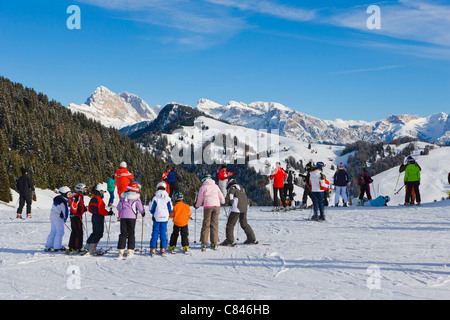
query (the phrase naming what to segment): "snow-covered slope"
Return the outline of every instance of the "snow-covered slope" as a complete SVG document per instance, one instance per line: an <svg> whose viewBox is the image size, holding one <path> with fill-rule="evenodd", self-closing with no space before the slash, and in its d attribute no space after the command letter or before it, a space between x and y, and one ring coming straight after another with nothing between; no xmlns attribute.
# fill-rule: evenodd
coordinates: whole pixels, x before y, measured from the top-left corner
<svg viewBox="0 0 450 320"><path fill-rule="evenodd" d="M278 161L282 162L282 167L286 168L287 158L294 158L296 163L301 162L304 167L309 162L316 163L320 160L326 164L324 173L331 182L336 169L341 162L347 166L348 155L340 156L344 147L319 144L308 144L295 139L276 135L262 131L231 125L206 117L199 117L196 121L196 125L178 130L171 134L166 135L170 145L178 147L172 150L178 151L182 149L189 150L192 144L197 151L207 140L212 142L203 154L197 153L198 163L238 163L239 159L244 160L243 146L237 148L229 146L225 155L223 151L223 146L226 142L221 139L222 135L228 136L228 142L234 142L234 137L249 146L248 153L250 157L249 165L262 175L270 174ZM450 147L441 147L435 146L428 155L419 155L429 144L422 142L416 142L413 155L421 167L422 182L420 188L422 192L422 203L438 201L445 196L448 189L447 175L450 170L449 160L450 156ZM404 203L404 191L395 194L403 184L404 173L399 174L399 166L372 177L374 181L372 186L374 195L391 196L391 204L396 205ZM171 161L189 161L191 157L178 157L176 152L172 152L169 156ZM397 146L390 145L392 152L396 154L402 151L409 143ZM296 187L297 199L298 201L303 193L302 188ZM335 196L332 195L332 204Z"/></svg>
<svg viewBox="0 0 450 320"><path fill-rule="evenodd" d="M450 144L450 127L448 114L440 113L423 118L407 115L392 115L383 120L370 122L360 121L348 121L340 119L333 120L322 120L293 110L278 103L258 102L248 104L232 101L224 106L206 99L200 99L196 108L215 118L254 129L278 129L281 135L305 142L318 143L344 144L363 140L371 142L388 141L405 136L424 139L430 142L436 142L444 144Z"/></svg>
<svg viewBox="0 0 450 320"><path fill-rule="evenodd" d="M271 245L221 247L216 251L201 252L198 239L202 221L202 210L192 210L194 220L189 223L191 255L177 254L164 257L149 257L148 250L152 224L151 218L138 219L136 226L136 247L140 250L142 234L144 252L135 254L134 258L123 261L114 260L117 254L116 247L120 228L114 217L99 244L101 248L112 247L113 251L102 257L67 256L63 254L47 254L42 252L50 227L49 215L53 192L37 190L37 202L33 202L33 218L16 222L14 208L0 204L0 239L2 246L0 253L0 275L1 281L0 300L128 300L142 299L172 301L164 315L177 317L180 313L180 302L185 307L192 300L216 301L217 306L221 301L244 300L240 305L259 300L270 306L271 316L277 316L283 309L287 317L299 309L296 304L288 304L282 308L272 308L272 300L409 300L450 300L450 270L444 265L450 253L449 226L450 200L425 204L421 207L404 207L394 206L379 208L356 207L327 209L327 222L313 222L304 220L310 216L310 210L272 213L265 208L251 207L247 218L259 241ZM224 240L226 216L222 213L219 218L219 240ZM244 231L236 229L235 234L241 243L245 240ZM66 227L62 244L67 245L70 232ZM89 213L86 234L92 231ZM170 220L168 228L170 234L173 225ZM14 193L14 202L18 199Z"/></svg>
<svg viewBox="0 0 450 320"><path fill-rule="evenodd" d="M144 121L150 121L155 119L160 109L160 106L152 108L144 101L136 95L126 92L119 94L114 93L104 86L100 86L95 91L87 100L83 105L70 104L68 108L74 112L79 112L84 113L88 117L101 122L104 126L117 128L118 129Z"/></svg>

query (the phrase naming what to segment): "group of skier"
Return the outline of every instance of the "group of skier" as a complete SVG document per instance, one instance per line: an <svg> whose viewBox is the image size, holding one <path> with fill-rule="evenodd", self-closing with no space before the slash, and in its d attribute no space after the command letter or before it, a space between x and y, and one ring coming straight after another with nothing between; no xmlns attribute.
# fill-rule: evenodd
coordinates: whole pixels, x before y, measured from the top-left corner
<svg viewBox="0 0 450 320"><path fill-rule="evenodd" d="M114 190L117 185L119 201L116 207L120 223L120 232L117 245L118 253L118 259L133 256L135 249L135 235L136 221L139 214L144 218L146 214L139 192L140 184L133 182L134 176L128 171L126 162L122 162L116 172L107 182L107 188L102 184L97 184L90 193L91 198L87 206L83 198L89 194L86 184L80 183L75 186L74 193L66 186L59 189L59 193L53 200L50 217L51 229L46 242L45 251L50 252L65 251L69 254L78 254L101 255L106 252L97 249L97 245L103 236L105 228L105 217L114 215ZM202 245L202 250L206 250L208 238L212 249L217 249L219 239L218 228L218 217L222 206L228 203L229 209L226 230L226 240L219 245L236 246L233 233L234 227L238 220L247 237L246 244L257 244L254 233L247 221L248 198L243 187L236 183L235 179L230 179L235 173L228 172L224 165L219 172L219 179L225 187L222 191L209 174L204 176L194 206L196 210L203 205L203 220L200 238ZM189 252L189 230L188 223L192 216L190 206L184 203L184 196L176 184L176 177L171 178L171 172L176 174L176 169L168 167L157 186L156 193L148 205L153 222L150 244L151 255L157 254L158 240L160 245L159 254L166 254L166 247L171 252L175 252L179 235L181 235L182 252ZM83 228L87 228L87 218L83 223L83 216L86 212L90 212L92 217L92 231L83 248ZM71 230L68 249L62 245L65 227ZM167 227L169 218L173 218L173 230L169 242L167 238ZM111 193L107 207L104 201L104 196L107 192ZM70 217L71 228L66 224ZM108 228L108 243L109 241L109 226Z"/></svg>
<svg viewBox="0 0 450 320"><path fill-rule="evenodd" d="M116 188L119 199L117 206L117 215L120 222L120 233L117 247L120 257L124 256L126 247L128 256L133 255L135 248L135 231L137 215L145 216L144 206L140 197L140 184L133 182L134 176L128 171L126 162L121 162L119 168L108 180L106 189L103 184L97 184L90 193L90 202L86 205L83 198L89 193L85 183L76 184L73 195L69 187L60 187L58 196L54 198L50 214L51 230L47 238L45 251L55 251L66 250L70 253L87 252L91 254L98 253L97 246L104 233L105 217L115 215L113 210ZM226 229L226 238L221 245L236 245L233 233L235 225L239 222L247 237L246 243L257 243L254 233L247 221L247 210L249 203L244 187L237 183L234 177L236 173L228 171L225 164L217 171L218 185L209 173L204 176L194 204L195 211L203 205L203 219L200 237L203 251L209 241L214 250L219 245L218 218L221 208L225 210L228 218ZM299 175L304 180L304 191L301 204L294 199L293 185L296 180L295 172L289 164L284 171L279 161L269 178L273 183L273 200L274 210L279 211L280 201L285 211L298 204L300 208L306 208L308 196L312 201L313 220L326 220L324 207L328 205L328 195L333 184L335 191L335 206L339 206L342 198L344 208L348 202L347 186L351 181L343 163L340 163L330 184L323 172L325 166L324 162L308 163L305 167L305 172ZM160 243L160 252L165 253L166 247L173 252L181 233L182 250L187 253L189 246L189 232L188 223L192 215L189 205L184 203L184 197L179 184L180 180L175 167L167 167L158 184L155 195L148 205L152 216L153 223L150 247L152 254L156 253L158 239ZM404 172L405 205L421 204L420 190L421 168L412 156L408 156L405 163L400 166L399 175ZM358 179L360 190L358 206L385 206L391 199L387 196L380 196L373 200L370 186L374 181L364 167ZM31 202L34 185L27 173L27 169L22 168L22 176L16 181L16 188L20 193L17 217L21 218L23 207L27 204L27 217L31 218ZM83 221L83 216L88 210L92 215L92 231L83 248L83 229L87 230L87 220ZM65 228L71 231L68 248L61 246ZM169 242L167 238L167 222L173 218L174 228ZM108 206L104 201L104 195L109 192ZM66 222L70 217L70 228Z"/></svg>
<svg viewBox="0 0 450 320"><path fill-rule="evenodd" d="M335 207L339 206L342 198L342 206L347 207L349 199L347 189L350 179L343 163L340 163L333 177L333 182L332 186L323 173L324 163L319 161L314 165L310 161L305 167L305 172L298 175L303 178L304 186L304 191L300 208L306 208L308 197L312 200L313 213L312 220L325 220L324 207L328 205L328 199L331 187L334 186L335 192ZM271 181L273 181L273 211L279 211L280 201L284 210L288 211L289 201L294 207L297 203L294 198L295 194L293 191L294 172L288 163L285 171L281 166L281 162L277 162L276 167L269 176ZM405 172L404 180L405 194L405 206L416 204L420 205L421 200L419 188L420 182L420 167L412 156L408 156L405 163L400 166L400 173ZM370 186L374 181L364 167L361 173L357 180L360 190L358 206L386 206L390 200L390 196L379 196L373 200Z"/></svg>

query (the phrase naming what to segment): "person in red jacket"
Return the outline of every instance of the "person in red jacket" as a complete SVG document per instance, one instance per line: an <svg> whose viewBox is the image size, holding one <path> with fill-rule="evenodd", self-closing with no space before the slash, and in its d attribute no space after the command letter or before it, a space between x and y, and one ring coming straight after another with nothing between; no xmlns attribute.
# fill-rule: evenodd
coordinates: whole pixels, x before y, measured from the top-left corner
<svg viewBox="0 0 450 320"><path fill-rule="evenodd" d="M127 187L134 178L134 176L128 171L126 162L121 162L119 167L116 171L114 176L117 183L117 189L119 197L120 198L122 194L123 193L127 191Z"/></svg>
<svg viewBox="0 0 450 320"><path fill-rule="evenodd" d="M166 170L163 174L161 180L161 181L166 183L166 191L170 196L170 185L168 181L168 177L170 172L171 172L171 170L170 166L167 166Z"/></svg>
<svg viewBox="0 0 450 320"><path fill-rule="evenodd" d="M279 207L278 193L279 193L281 201L285 210L287 210L286 207L286 199L284 193L284 181L287 177L287 175L285 171L281 168L281 163L277 162L277 166L272 173L271 177L270 175L270 180L273 180L273 185L274 203L274 207L277 208Z"/></svg>
<svg viewBox="0 0 450 320"><path fill-rule="evenodd" d="M105 187L101 184L98 184L93 191L93 195L90 201L88 206L88 210L92 215L92 224L93 230L87 241L86 249L91 255L95 255L97 253L97 247L98 243L103 236L104 228L104 220L105 216L113 215L111 208L109 212L106 210L106 206L103 200L104 195L107 191Z"/></svg>
<svg viewBox="0 0 450 320"><path fill-rule="evenodd" d="M224 196L225 198L227 194L227 190L226 187L228 183L230 177L234 176L236 174L233 172L229 172L228 173L226 164L224 164L220 167L222 168L218 170L218 178L219 182L218 182L220 190L221 190Z"/></svg>
<svg viewBox="0 0 450 320"><path fill-rule="evenodd" d="M69 197L70 208L71 232L69 240L68 254L75 254L80 253L82 248L83 242L83 224L82 220L83 214L88 210L84 203L84 196L87 195L87 186L83 183L78 183L75 187L75 193Z"/></svg>

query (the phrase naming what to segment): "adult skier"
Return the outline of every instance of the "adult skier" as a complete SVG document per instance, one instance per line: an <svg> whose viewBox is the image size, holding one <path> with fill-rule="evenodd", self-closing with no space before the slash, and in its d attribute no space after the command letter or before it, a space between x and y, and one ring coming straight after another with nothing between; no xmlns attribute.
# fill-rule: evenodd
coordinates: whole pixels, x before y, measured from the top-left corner
<svg viewBox="0 0 450 320"><path fill-rule="evenodd" d="M166 183L166 189L165 187L166 192L170 195L170 185L168 181L168 177L171 171L171 167L169 166L168 165L166 169L163 173L161 180L162 182Z"/></svg>
<svg viewBox="0 0 450 320"><path fill-rule="evenodd" d="M287 178L285 179L284 188L284 193L286 198L289 197L289 199L292 205L294 202L294 198L293 193L294 185L295 173L290 164L288 164L286 168L286 170Z"/></svg>
<svg viewBox="0 0 450 320"><path fill-rule="evenodd" d="M120 235L119 235L117 248L119 252L119 257L124 257L125 247L127 244L127 257L133 257L135 246L135 233L136 219L139 212L144 218L145 214L145 210L141 201L139 191L140 191L140 187L138 183L130 183L127 188L128 191L122 194L118 204L117 209L121 216L120 223Z"/></svg>
<svg viewBox="0 0 450 320"><path fill-rule="evenodd" d="M234 229L236 224L238 220L247 237L245 244L257 244L256 238L254 233L251 227L247 221L247 214L249 202L245 190L241 185L237 184L235 180L232 179L228 182L227 187L226 204L230 206L230 211L227 222L226 229L226 240L220 245L226 245L231 246L235 245L234 236Z"/></svg>
<svg viewBox="0 0 450 320"><path fill-rule="evenodd" d="M410 188L410 185L406 185L406 183L404 187L405 189L405 197L406 199L406 194L408 194L408 189L411 189L409 190L410 194L410 200L408 204L405 201L404 205L412 205L415 203L416 199L415 191L414 188ZM410 161L414 161L414 158L410 155L406 158L405 163L401 164L399 168L399 172L401 173L405 171L407 166ZM416 163L419 168L420 171L421 169L421 167Z"/></svg>
<svg viewBox="0 0 450 320"><path fill-rule="evenodd" d="M47 238L46 245L44 251L48 252L52 252L65 251L65 249L62 245L62 239L64 235L64 230L65 224L69 214L69 198L71 191L67 186L59 188L59 195L54 198L52 206L50 215L51 229L49 234Z"/></svg>
<svg viewBox="0 0 450 320"><path fill-rule="evenodd" d="M342 198L344 207L347 207L347 185L350 181L349 176L345 168L343 163L340 163L339 167L335 174L333 178L333 182L335 186L335 204L336 208L339 204L339 200L341 196Z"/></svg>
<svg viewBox="0 0 450 320"><path fill-rule="evenodd" d="M178 191L179 191L179 183L180 179L177 173L177 171L176 167L172 167L172 168L168 174L167 177L167 182L169 185L169 190L170 190L169 195L172 199L173 194Z"/></svg>
<svg viewBox="0 0 450 320"><path fill-rule="evenodd" d="M311 186L310 179L310 174L312 166L311 162L310 162L305 165L306 174L299 174L299 176L303 177L303 180L305 185L303 194L302 198L302 202L301 209L306 208L307 204L307 198L309 197L311 200L312 202Z"/></svg>
<svg viewBox="0 0 450 320"><path fill-rule="evenodd" d="M133 174L131 174L127 168L127 163L123 161L122 161L119 166L119 167L116 171L114 176L117 183L117 190L119 198L121 197L122 193L126 192L127 191L127 187L134 178Z"/></svg>
<svg viewBox="0 0 450 320"><path fill-rule="evenodd" d="M225 203L225 199L222 192L213 179L210 174L206 174L202 180L202 185L199 190L197 200L194 206L196 209L203 205L203 210L204 216L201 231L201 235L200 240L202 244L202 251L206 250L206 246L208 239L208 233L211 243L211 249L217 249L217 244L219 241L219 221L220 205Z"/></svg>
<svg viewBox="0 0 450 320"><path fill-rule="evenodd" d="M117 180L116 182L115 177L113 174L107 181L107 190L110 196L108 203L108 206L112 206L114 203L115 195L115 191L117 184Z"/></svg>
<svg viewBox="0 0 450 320"><path fill-rule="evenodd" d="M321 220L325 221L324 202L324 191L330 186L326 182L325 176L322 173L325 166L324 162L318 162L315 167L312 167L310 176L314 213L312 220L317 221ZM318 214L320 211L320 217Z"/></svg>
<svg viewBox="0 0 450 320"><path fill-rule="evenodd" d="M276 167L270 176L270 180L273 180L273 193L274 201L273 203L275 211L279 208L279 204L278 195L279 194L283 207L285 211L287 210L286 205L286 199L284 193L284 181L287 177L287 176L286 172L282 169L281 164L280 162L276 162Z"/></svg>
<svg viewBox="0 0 450 320"><path fill-rule="evenodd" d="M21 168L22 175L16 182L16 188L19 194L19 206L17 210L17 218L20 219L22 218L22 214L23 208L26 202L26 209L27 217L31 219L32 193L35 189L32 179L28 175L28 170L24 168Z"/></svg>
<svg viewBox="0 0 450 320"><path fill-rule="evenodd" d="M420 205L421 201L421 197L419 189L420 181L421 179L420 168L413 157L407 159L408 163L405 169L404 181L407 191L405 197L405 205L411 205L411 194L413 188L416 198L417 205Z"/></svg>
<svg viewBox="0 0 450 320"><path fill-rule="evenodd" d="M102 184L97 184L93 191L93 195L90 201L88 206L88 210L92 215L92 232L88 239L87 238L86 250L92 255L98 254L97 247L100 240L103 236L104 228L104 218L114 214L112 210L107 211L104 201L103 202L104 195L107 191Z"/></svg>
<svg viewBox="0 0 450 320"><path fill-rule="evenodd" d="M363 202L364 194L366 194L369 201L372 199L370 191L370 185L373 181L369 174L368 173L366 168L364 168L362 173L361 174L358 178L358 183L360 186L359 205L363 205Z"/></svg>
<svg viewBox="0 0 450 320"><path fill-rule="evenodd" d="M82 221L83 214L88 210L84 203L84 196L87 195L87 186L83 183L78 183L75 187L75 193L69 197L70 208L71 232L69 240L68 249L68 254L76 254L81 252L83 244L83 219Z"/></svg>
<svg viewBox="0 0 450 320"><path fill-rule="evenodd" d="M227 192L226 186L227 186L230 177L231 177L235 175L235 174L236 173L227 171L227 165L225 164L223 164L219 170L217 175L218 177L218 181L219 187L222 192L224 197L226 196Z"/></svg>

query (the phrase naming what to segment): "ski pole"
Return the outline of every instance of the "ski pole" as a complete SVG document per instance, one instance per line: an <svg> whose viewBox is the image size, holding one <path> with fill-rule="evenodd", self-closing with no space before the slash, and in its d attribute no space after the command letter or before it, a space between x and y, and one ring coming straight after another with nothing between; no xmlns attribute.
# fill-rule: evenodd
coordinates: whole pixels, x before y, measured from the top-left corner
<svg viewBox="0 0 450 320"><path fill-rule="evenodd" d="M197 208L195 208L195 213L194 228L194 243L197 243L196 238L197 240L196 236L197 222Z"/></svg>
<svg viewBox="0 0 450 320"><path fill-rule="evenodd" d="M142 221L141 232L141 248L140 250L142 254L143 246L143 241L144 225L144 216L142 216L142 220L140 221Z"/></svg>
<svg viewBox="0 0 450 320"><path fill-rule="evenodd" d="M395 191L395 195L397 195L405 186L404 184L396 193Z"/></svg>
<svg viewBox="0 0 450 320"><path fill-rule="evenodd" d="M64 224L69 231L71 232L71 231L70 227L65 223L67 222L64 222Z"/></svg>

